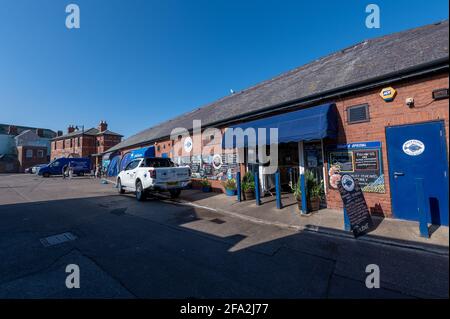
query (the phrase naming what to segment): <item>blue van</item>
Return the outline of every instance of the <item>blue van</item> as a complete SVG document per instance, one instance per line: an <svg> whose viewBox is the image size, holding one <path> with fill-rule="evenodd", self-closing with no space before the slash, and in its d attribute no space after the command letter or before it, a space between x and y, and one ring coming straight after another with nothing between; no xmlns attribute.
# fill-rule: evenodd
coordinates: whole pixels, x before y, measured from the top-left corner
<svg viewBox="0 0 450 319"><path fill-rule="evenodd" d="M70 165L73 169L73 174L80 176L85 174L89 174L91 171L91 162L89 158L66 158L62 157L64 158L59 158L54 160L45 166L40 168L38 174L39 176L48 177L52 175L62 175L65 167Z"/></svg>

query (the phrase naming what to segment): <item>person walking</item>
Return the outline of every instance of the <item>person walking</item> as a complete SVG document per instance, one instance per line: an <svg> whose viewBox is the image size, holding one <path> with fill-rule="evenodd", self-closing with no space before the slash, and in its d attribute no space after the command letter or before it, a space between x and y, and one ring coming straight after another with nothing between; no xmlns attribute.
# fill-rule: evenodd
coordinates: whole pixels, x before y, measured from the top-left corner
<svg viewBox="0 0 450 319"><path fill-rule="evenodd" d="M62 169L62 175L63 179L65 179L68 172L67 173L68 169L68 166L66 165L64 165Z"/></svg>

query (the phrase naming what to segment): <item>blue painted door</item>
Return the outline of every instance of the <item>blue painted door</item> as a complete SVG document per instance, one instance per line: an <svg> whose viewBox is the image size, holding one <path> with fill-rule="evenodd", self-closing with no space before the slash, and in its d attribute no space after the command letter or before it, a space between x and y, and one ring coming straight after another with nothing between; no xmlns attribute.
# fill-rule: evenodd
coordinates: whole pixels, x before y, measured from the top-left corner
<svg viewBox="0 0 450 319"><path fill-rule="evenodd" d="M409 220L419 220L417 205L416 184L416 178L423 178L425 203L428 222L437 225L448 225L448 165L444 123L440 121L409 125L390 127L386 128L389 174L393 216L397 218Z"/></svg>

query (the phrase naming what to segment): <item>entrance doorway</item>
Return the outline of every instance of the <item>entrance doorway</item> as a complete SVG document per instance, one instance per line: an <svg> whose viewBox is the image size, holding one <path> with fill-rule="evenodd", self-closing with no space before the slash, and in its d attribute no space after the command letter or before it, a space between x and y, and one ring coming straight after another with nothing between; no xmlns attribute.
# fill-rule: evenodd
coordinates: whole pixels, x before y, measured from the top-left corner
<svg viewBox="0 0 450 319"><path fill-rule="evenodd" d="M447 171L448 165L444 125L443 121L390 127L386 128L386 133L388 156L390 185L393 215L397 218L402 219L418 221L418 217L416 185L419 179L423 179L423 188L427 211L428 222L437 225L448 225L448 175Z"/></svg>

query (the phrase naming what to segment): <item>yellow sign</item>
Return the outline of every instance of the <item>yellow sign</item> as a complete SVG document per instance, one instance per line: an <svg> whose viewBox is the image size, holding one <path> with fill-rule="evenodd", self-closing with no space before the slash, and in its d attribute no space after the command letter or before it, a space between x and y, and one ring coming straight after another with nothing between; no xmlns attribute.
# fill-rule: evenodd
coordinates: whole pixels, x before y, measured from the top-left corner
<svg viewBox="0 0 450 319"><path fill-rule="evenodd" d="M389 102L390 102L394 100L397 93L397 92L394 88L390 87L386 87L388 88L383 88L381 92L380 93L381 99L382 97L384 101Z"/></svg>

